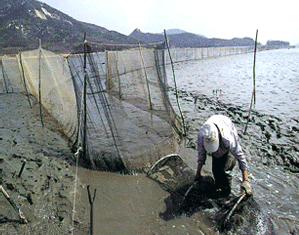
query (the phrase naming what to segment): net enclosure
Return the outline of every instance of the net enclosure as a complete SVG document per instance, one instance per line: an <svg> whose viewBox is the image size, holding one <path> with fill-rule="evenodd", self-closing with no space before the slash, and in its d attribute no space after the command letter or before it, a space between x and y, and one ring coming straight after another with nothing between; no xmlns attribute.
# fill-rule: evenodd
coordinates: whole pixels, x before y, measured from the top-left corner
<svg viewBox="0 0 299 235"><path fill-rule="evenodd" d="M37 98L41 107L40 112L40 119L49 114L53 116L61 126L61 129L76 151L79 147L81 151L81 159L84 165L97 170L118 171L145 171L159 159L168 154L175 152L181 133L181 128L180 120L174 111L168 99L164 52L161 45L153 46L144 46L138 45L133 48L119 48L115 50L106 50L102 52L93 52L91 44L85 42L72 53L68 55L58 55L40 48L32 51L21 52L15 57L2 57L2 74L0 84L1 92L22 92L28 96L29 107L33 96Z"/></svg>
<svg viewBox="0 0 299 235"><path fill-rule="evenodd" d="M96 44L85 41L71 53L67 55L59 55L43 49L40 47L36 50L21 52L13 57L5 56L1 58L0 93L21 92L27 96L29 109L31 105L31 100L33 96L37 99L40 106L40 117L42 122L44 115L50 115L59 123L61 132L67 137L75 151L80 150L82 163L86 166L97 170L118 171L147 171L156 161L169 154L176 153L179 139L183 135L182 116L178 116L170 103L168 93L168 81L173 78L167 78L166 67L171 64L164 42L151 45L100 45L104 50L96 52L91 49L100 47ZM203 59L214 57L252 52L253 47L240 47L214 48L171 48L171 52L174 62Z"/></svg>
<svg viewBox="0 0 299 235"><path fill-rule="evenodd" d="M164 51L155 47L140 47L122 50L107 50L103 52L93 53L89 44L85 44L85 54L69 55L68 60L77 96L79 115L79 141L82 145L83 156L90 156L85 159L89 165L101 170L109 169L119 171L125 169L131 171L147 169L160 158L176 150L181 127L179 118L175 113L169 101L167 91L167 83L164 60Z"/></svg>

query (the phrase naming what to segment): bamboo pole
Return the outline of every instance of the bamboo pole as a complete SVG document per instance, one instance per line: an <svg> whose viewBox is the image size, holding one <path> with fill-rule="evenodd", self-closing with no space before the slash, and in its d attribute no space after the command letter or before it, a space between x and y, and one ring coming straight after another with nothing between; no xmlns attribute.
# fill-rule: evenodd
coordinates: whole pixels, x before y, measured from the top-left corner
<svg viewBox="0 0 299 235"><path fill-rule="evenodd" d="M109 62L109 51L105 49L105 54L106 62L105 60L106 72L106 76L107 82L106 86L107 90L113 89L112 88L112 83L111 78L112 80L111 71L111 70Z"/></svg>
<svg viewBox="0 0 299 235"><path fill-rule="evenodd" d="M165 39L168 51L169 57L171 62L173 75L174 80L175 92L176 99L180 114L182 119L183 127L183 135L186 136L186 130L185 121L181 108L179 101L178 94L177 86L176 81L176 79L174 67L174 63L172 59L172 57L170 51L168 39L165 28L164 31Z"/></svg>
<svg viewBox="0 0 299 235"><path fill-rule="evenodd" d="M26 160L23 160L23 162L19 173L17 177L20 178L22 174L24 169L27 162Z"/></svg>
<svg viewBox="0 0 299 235"><path fill-rule="evenodd" d="M117 57L117 67L116 65L117 73L118 80L119 92L119 98L121 99L123 98L123 94L121 84L119 69L119 53L117 49L116 53Z"/></svg>
<svg viewBox="0 0 299 235"><path fill-rule="evenodd" d="M86 134L87 136L87 104L86 100L87 96L87 72L86 68L87 60L87 48L86 32L84 35L84 68L83 66L84 72L83 91L83 129L83 156L86 160L87 156L87 139Z"/></svg>
<svg viewBox="0 0 299 235"><path fill-rule="evenodd" d="M90 235L93 235L93 204L95 199L96 193L96 189L94 190L94 194L93 199L91 199L90 188L89 190L90 186L88 184L87 188L89 200L90 208Z"/></svg>
<svg viewBox="0 0 299 235"><path fill-rule="evenodd" d="M256 102L256 97L255 80L255 70L256 56L257 44L258 30L256 30L256 36L255 43L254 56L253 73L253 90L251 100L251 102L249 110L247 122L244 130L244 134L246 134L247 129L250 118L252 107L254 102L254 106Z"/></svg>
<svg viewBox="0 0 299 235"><path fill-rule="evenodd" d="M253 85L254 101L254 106L256 103L256 91L255 76L255 70L256 58L257 44L258 30L256 30L256 38L255 42L254 57L253 72Z"/></svg>
<svg viewBox="0 0 299 235"><path fill-rule="evenodd" d="M0 190L4 196L6 200L7 200L18 215L21 222L22 223L28 223L28 222L23 214L13 201L5 190L1 184L0 186Z"/></svg>
<svg viewBox="0 0 299 235"><path fill-rule="evenodd" d="M4 67L2 63L2 72L4 84L6 92L7 93L8 93L8 89L5 77L4 68Z"/></svg>
<svg viewBox="0 0 299 235"><path fill-rule="evenodd" d="M39 39L39 108L40 116L42 127L44 126L43 121L42 113L42 109L41 98L42 100L41 93L41 39Z"/></svg>
<svg viewBox="0 0 299 235"><path fill-rule="evenodd" d="M142 62L143 67L145 74L146 81L148 93L148 97L150 105L150 110L154 109L153 108L151 98L149 83L148 79L147 72L145 65L144 60L142 53L142 51L141 46L139 41L139 46L140 54Z"/></svg>
<svg viewBox="0 0 299 235"><path fill-rule="evenodd" d="M24 86L25 90L29 105L30 108L32 108L31 102L30 99L29 94L26 83L24 71L22 60L21 53L19 49L20 66L21 68L21 74L24 84Z"/></svg>

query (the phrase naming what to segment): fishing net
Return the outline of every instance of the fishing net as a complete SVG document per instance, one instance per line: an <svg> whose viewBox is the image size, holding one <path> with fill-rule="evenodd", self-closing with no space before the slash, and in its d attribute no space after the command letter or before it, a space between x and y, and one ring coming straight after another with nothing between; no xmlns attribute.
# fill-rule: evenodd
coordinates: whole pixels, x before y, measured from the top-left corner
<svg viewBox="0 0 299 235"><path fill-rule="evenodd" d="M20 92L24 91L24 88L22 78L19 70L19 66L18 61L16 57L11 57L6 56L2 57L2 64L0 74L1 72L0 79L0 92L5 93L16 92Z"/></svg>
<svg viewBox="0 0 299 235"><path fill-rule="evenodd" d="M40 104L44 106L49 113L58 121L62 128L64 134L73 141L75 140L77 132L77 113L76 98L69 69L65 59L61 56L42 49L23 52L17 56L20 65L21 71L24 75L24 86L29 93L37 98ZM43 115L41 112L41 119Z"/></svg>
<svg viewBox="0 0 299 235"><path fill-rule="evenodd" d="M166 211L160 213L160 217L166 221L171 220L184 214L189 217L197 212L204 211L208 217L208 221L215 225L214 229L227 234L274 234L273 224L269 216L263 212L254 197L245 195L237 196L231 194L227 197L220 197L216 195L214 179L210 175L202 176L201 181L194 181L195 174L183 161L179 155L172 154L161 159L152 166L148 173L148 177L159 183L162 188L171 194L165 200Z"/></svg>
<svg viewBox="0 0 299 235"><path fill-rule="evenodd" d="M241 54L246 53L253 52L254 48L255 47L203 47L201 48L171 48L171 55L174 62L180 62L193 60L197 60L209 58L213 58L223 56ZM170 63L169 58L167 58L165 63Z"/></svg>
<svg viewBox="0 0 299 235"><path fill-rule="evenodd" d="M65 135L75 148L82 147L81 161L87 166L98 170L121 171L126 170L131 171L140 170L145 171L159 158L176 151L178 139L181 134L181 127L180 120L173 110L168 98L167 83L163 45L132 48L120 48L103 52L93 52L91 45L86 43L81 45L72 53L65 57L53 53L40 48L36 50L19 53L16 57L2 57L2 63L1 92L22 92L27 94L30 105L30 95L37 97L40 108L40 117L43 124L43 116L50 114L59 124L61 132Z"/></svg>
<svg viewBox="0 0 299 235"><path fill-rule="evenodd" d="M220 232L223 232L235 234L274 234L274 228L269 216L263 212L258 204L252 196L241 196L233 198L230 202L222 205L221 209L216 213L215 218L217 226Z"/></svg>
<svg viewBox="0 0 299 235"><path fill-rule="evenodd" d="M86 49L86 57L82 54L70 55L68 59L72 76L74 81L79 113L79 142L88 147L83 152L86 162L98 169L102 170L106 169L118 171L125 169L131 171L147 170L157 159L176 151L178 136L181 128L179 119L173 110L168 98L165 68L163 62L163 51L152 48L136 48L119 51L109 51L93 53L87 44ZM86 118L84 114L84 100L86 100ZM86 99L84 99L84 87L86 87Z"/></svg>
<svg viewBox="0 0 299 235"><path fill-rule="evenodd" d="M94 169L113 171L147 171L158 160L163 157L176 152L178 141L182 134L181 120L175 112L169 100L168 91L169 90L165 67L170 62L164 47L164 43L152 45L118 46L110 46L90 44L85 42L80 45L68 56L58 55L40 48L32 51L21 52L15 57L2 57L1 93L22 92L27 95L29 104L31 107L30 96L36 96L40 109L40 117L43 124L43 116L50 114L58 123L57 127L65 135L76 150L81 147L81 160L85 165ZM249 52L251 47L238 48L172 48L171 52L175 62ZM106 48L105 52L95 52L91 49L96 48Z"/></svg>
<svg viewBox="0 0 299 235"><path fill-rule="evenodd" d="M194 182L195 173L186 165L179 155L172 154L162 158L153 165L150 169L147 174L148 177L156 181L165 190L171 193L181 188Z"/></svg>

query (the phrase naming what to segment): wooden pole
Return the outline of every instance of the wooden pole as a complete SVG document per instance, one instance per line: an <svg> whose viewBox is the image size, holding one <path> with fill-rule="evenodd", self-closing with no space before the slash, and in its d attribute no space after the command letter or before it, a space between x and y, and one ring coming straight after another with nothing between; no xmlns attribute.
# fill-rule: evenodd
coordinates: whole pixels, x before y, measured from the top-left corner
<svg viewBox="0 0 299 235"><path fill-rule="evenodd" d="M89 200L90 208L90 235L93 235L93 204L95 199L96 193L96 188L94 191L94 195L92 200L91 197L91 196L89 188L90 187L88 184L87 188Z"/></svg>
<svg viewBox="0 0 299 235"><path fill-rule="evenodd" d="M42 127L44 126L43 123L42 110L41 97L42 99L41 94L41 39L39 39L39 102L40 116Z"/></svg>
<svg viewBox="0 0 299 235"><path fill-rule="evenodd" d="M257 44L258 30L256 30L256 37L255 42L254 57L253 72L253 85L254 101L254 106L256 103L256 91L255 76L255 70L256 58Z"/></svg>
<svg viewBox="0 0 299 235"><path fill-rule="evenodd" d="M1 184L0 186L0 190L4 196L6 200L7 200L18 215L20 219L21 223L28 223L28 222L23 214L13 201L5 190Z"/></svg>
<svg viewBox="0 0 299 235"><path fill-rule="evenodd" d="M17 177L20 178L22 174L24 169L27 162L26 160L23 160L23 162L19 173Z"/></svg>
<svg viewBox="0 0 299 235"><path fill-rule="evenodd" d="M2 64L2 72L4 84L6 92L7 94L8 92L8 88L6 82L5 76L3 62Z"/></svg>
<svg viewBox="0 0 299 235"><path fill-rule="evenodd" d="M116 53L117 59L117 67L116 65L117 73L118 80L119 92L119 98L121 99L123 98L123 94L122 90L120 77L119 70L119 53L117 49Z"/></svg>
<svg viewBox="0 0 299 235"><path fill-rule="evenodd" d="M246 134L247 129L250 118L252 107L254 102L255 105L256 96L255 81L255 70L256 56L257 44L258 30L256 30L256 36L255 43L254 56L253 73L253 90L252 94L250 107L249 110L247 122L244 130L244 134Z"/></svg>
<svg viewBox="0 0 299 235"><path fill-rule="evenodd" d="M143 67L145 74L146 81L148 93L148 97L150 105L150 110L154 109L153 108L151 98L149 83L148 79L147 72L144 61L142 53L142 49L139 41L139 46L140 54L142 62Z"/></svg>
<svg viewBox="0 0 299 235"><path fill-rule="evenodd" d="M83 66L84 72L83 91L83 156L86 160L87 156L87 145L86 147L87 141L87 136L86 138L87 132L87 101L86 103L87 95L87 72L86 68L87 60L87 47L86 32L84 35L84 68Z"/></svg>
<svg viewBox="0 0 299 235"><path fill-rule="evenodd" d="M26 83L24 71L22 60L21 51L19 50L20 65L21 69L21 73L24 84L24 86L27 97L30 109L31 108L32 108L31 102L30 99L29 94Z"/></svg>
<svg viewBox="0 0 299 235"><path fill-rule="evenodd" d="M164 30L164 33L167 47L169 56L171 62L173 75L174 81L175 91L176 99L178 106L180 114L182 119L183 127L183 134L185 137L187 133L186 132L185 122L184 118L180 105L178 96L178 92L177 87L175 74L174 67L174 63L172 59L172 57L170 51L168 39L165 28Z"/></svg>

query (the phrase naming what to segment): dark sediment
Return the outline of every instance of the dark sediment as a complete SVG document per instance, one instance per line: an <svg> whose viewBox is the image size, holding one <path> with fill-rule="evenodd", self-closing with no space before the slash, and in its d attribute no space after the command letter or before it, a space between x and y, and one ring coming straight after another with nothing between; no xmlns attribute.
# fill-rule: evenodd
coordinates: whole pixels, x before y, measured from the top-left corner
<svg viewBox="0 0 299 235"><path fill-rule="evenodd" d="M73 155L67 142L58 132L59 127L56 122L49 117L44 117L44 127L42 127L38 114L38 105L33 105L33 109L29 109L27 99L24 95L18 94L1 94L1 105L0 141L1 163L0 168L3 172L2 179L4 188L14 202L20 209L28 221L26 224L20 224L20 220L13 209L1 194L0 196L1 204L0 228L1 234L66 234L70 232L73 224L72 219L72 215L74 194L75 174L71 168ZM88 222L84 223L83 215L85 214L84 210L78 211L75 216L74 224L76 228L77 232L86 230ZM78 179L77 184L78 189L83 186ZM25 159L24 168L20 175L21 167ZM77 196L79 199L79 190Z"/></svg>
<svg viewBox="0 0 299 235"><path fill-rule="evenodd" d="M299 148L297 147L299 143L299 129L298 127L299 119L283 120L279 117L272 115L258 112L253 110L251 113L247 131L244 135L244 131L248 118L248 110L243 107L224 103L217 99L212 99L202 95L197 95L183 91L180 91L181 102L194 103L195 107L199 113L205 113L207 118L209 113L214 114L221 114L230 117L240 131L239 134L242 144L251 155L252 156L259 156L264 165L276 165L283 166L287 171L298 173L299 171ZM191 144L195 149L197 132L191 129L190 130L189 135L192 139ZM188 110L187 113L187 124L190 128L198 125L196 119L188 118Z"/></svg>

